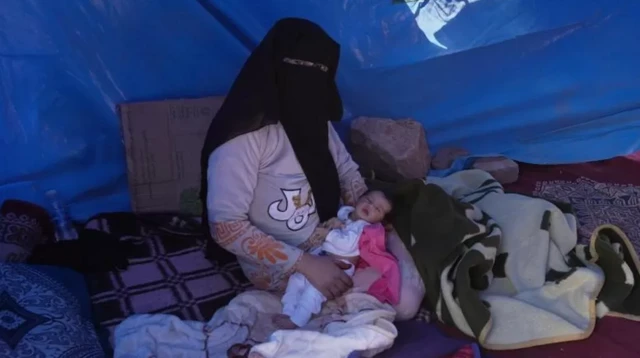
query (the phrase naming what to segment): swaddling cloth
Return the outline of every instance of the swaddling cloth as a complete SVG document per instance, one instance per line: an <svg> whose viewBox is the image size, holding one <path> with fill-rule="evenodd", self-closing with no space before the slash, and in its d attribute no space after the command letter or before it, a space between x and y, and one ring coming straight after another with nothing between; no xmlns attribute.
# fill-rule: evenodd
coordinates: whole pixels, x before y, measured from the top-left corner
<svg viewBox="0 0 640 358"><path fill-rule="evenodd" d="M305 276L299 273L294 273L290 278L284 295L281 301L283 305L283 313L289 317L293 323L300 327L305 326L308 322L313 314L319 313L324 302L326 301L326 297L319 291L307 280ZM330 230L322 246L322 251L344 257L355 257L359 256L359 246L358 242L364 228L368 223L362 220L353 221L349 219L349 215L355 208L346 206L341 208L338 212L338 218L345 224L342 228ZM355 267L350 263L345 260L342 260L352 266L344 272L351 277L355 271Z"/></svg>

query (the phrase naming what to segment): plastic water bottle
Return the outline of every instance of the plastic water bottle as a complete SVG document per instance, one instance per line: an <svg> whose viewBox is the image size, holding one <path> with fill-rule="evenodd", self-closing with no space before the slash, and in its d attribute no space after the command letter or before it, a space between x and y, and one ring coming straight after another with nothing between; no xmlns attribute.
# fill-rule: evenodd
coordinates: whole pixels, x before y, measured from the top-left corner
<svg viewBox="0 0 640 358"><path fill-rule="evenodd" d="M78 239L78 233L74 227L69 215L67 208L64 204L58 197L56 190L48 190L46 195L50 202L52 221L56 230L56 237L57 241Z"/></svg>

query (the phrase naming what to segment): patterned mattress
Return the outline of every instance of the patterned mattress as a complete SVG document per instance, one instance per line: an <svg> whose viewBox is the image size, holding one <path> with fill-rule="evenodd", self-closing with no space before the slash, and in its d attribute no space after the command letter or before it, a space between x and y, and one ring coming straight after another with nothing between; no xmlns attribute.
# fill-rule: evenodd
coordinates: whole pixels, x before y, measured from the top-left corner
<svg viewBox="0 0 640 358"><path fill-rule="evenodd" d="M231 299L251 286L236 263L221 265L214 264L205 258L203 237L197 224L191 222L186 218L179 218L172 215L152 214L137 216L127 213L101 214L88 221L85 228L106 232L125 241L130 241L134 243L132 252L128 252L129 266L126 270L112 271L87 275L86 279L94 313L94 319L99 325L98 333L113 345L111 340L115 327L129 316L138 313L163 313L175 315L185 320L194 320L205 321L210 319L216 310L226 305Z"/></svg>

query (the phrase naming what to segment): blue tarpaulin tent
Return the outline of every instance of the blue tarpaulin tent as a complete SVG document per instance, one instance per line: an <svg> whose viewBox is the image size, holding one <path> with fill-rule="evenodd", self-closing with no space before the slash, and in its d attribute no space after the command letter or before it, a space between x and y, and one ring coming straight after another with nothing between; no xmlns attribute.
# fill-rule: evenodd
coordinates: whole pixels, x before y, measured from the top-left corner
<svg viewBox="0 0 640 358"><path fill-rule="evenodd" d="M565 163L603 159L640 149L640 47L638 43L640 2L631 0L273 0L81 0L3 0L0 9L0 145L0 199L17 198L42 204L45 190L55 188L65 197L77 219L99 212L129 209L125 161L115 104L132 101L225 94L252 48L279 17L305 17L322 25L343 47L338 81L346 109L343 133L353 116L412 117L424 124L431 146L462 145L477 154L503 153L519 161L534 163Z"/></svg>

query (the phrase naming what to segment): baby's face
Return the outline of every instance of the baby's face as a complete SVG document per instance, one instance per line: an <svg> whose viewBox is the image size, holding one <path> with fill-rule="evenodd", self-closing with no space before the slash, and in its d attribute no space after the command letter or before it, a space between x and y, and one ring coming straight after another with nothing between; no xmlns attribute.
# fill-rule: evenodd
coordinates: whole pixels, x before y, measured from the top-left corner
<svg viewBox="0 0 640 358"><path fill-rule="evenodd" d="M372 191L360 197L356 203L355 210L356 215L361 219L371 223L377 223L382 221L385 216L391 211L392 206L383 193L379 191Z"/></svg>

